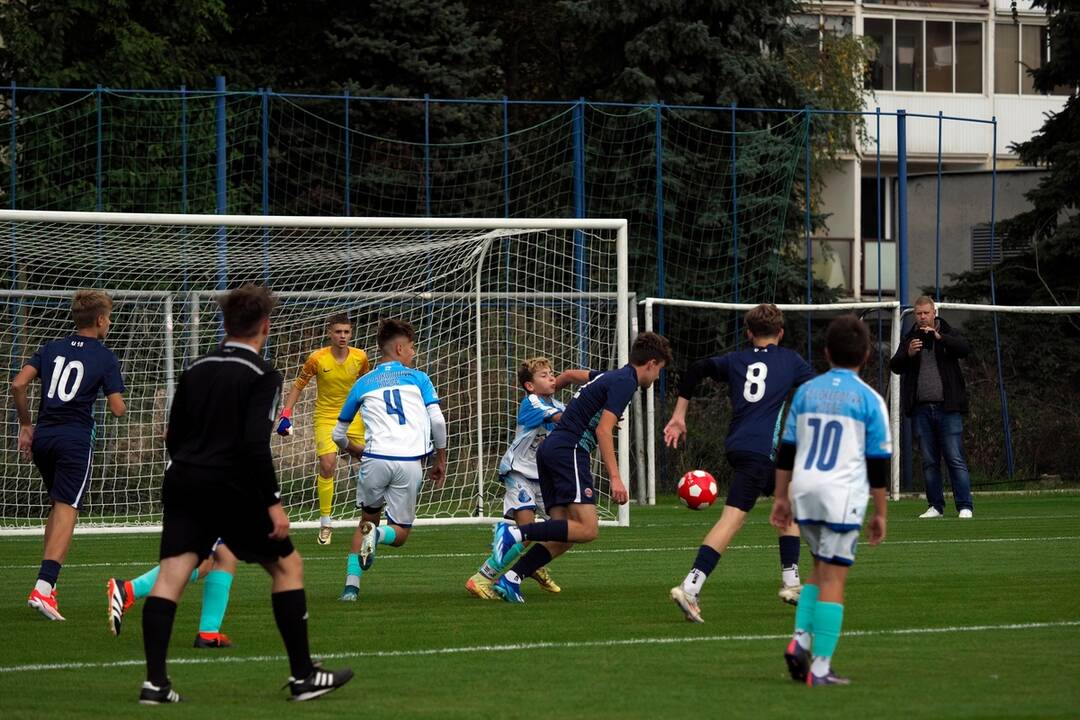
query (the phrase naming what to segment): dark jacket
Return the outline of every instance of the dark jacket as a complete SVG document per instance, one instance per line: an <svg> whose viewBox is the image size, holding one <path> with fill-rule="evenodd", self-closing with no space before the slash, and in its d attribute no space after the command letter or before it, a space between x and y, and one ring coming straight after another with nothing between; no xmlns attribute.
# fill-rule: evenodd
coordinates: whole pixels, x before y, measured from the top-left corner
<svg viewBox="0 0 1080 720"><path fill-rule="evenodd" d="M935 340L933 349L942 383L944 411L966 413L969 408L964 380L958 362L970 353L970 344L943 319L938 317L938 332L942 336L940 341ZM907 351L911 340L918 335L917 325L913 325L901 342L890 362L890 369L901 377L901 405L905 415L911 416L917 403L918 375L921 364L921 354L910 358Z"/></svg>

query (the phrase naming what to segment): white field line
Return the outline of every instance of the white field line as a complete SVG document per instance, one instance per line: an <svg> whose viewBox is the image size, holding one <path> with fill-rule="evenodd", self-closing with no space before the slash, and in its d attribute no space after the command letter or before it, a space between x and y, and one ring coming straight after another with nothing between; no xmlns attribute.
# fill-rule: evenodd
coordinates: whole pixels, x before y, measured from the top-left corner
<svg viewBox="0 0 1080 720"><path fill-rule="evenodd" d="M746 634L679 637L653 637L606 640L519 643L498 645L481 645L386 651L350 651L318 654L319 659L388 658L451 655L557 649L606 648L633 646L667 645L715 642L742 642L781 641L789 639L790 634ZM1080 627L1080 620L1063 620L1057 621L1002 624L843 631L844 639L866 637L924 635L956 633L1013 631L1073 627ZM145 659L134 659L106 662L78 662L0 666L0 674L12 673L86 669L106 669L145 665ZM174 665L194 665L263 662L286 662L286 655L272 655L240 657L231 655L212 657L181 657L168 661Z"/></svg>
<svg viewBox="0 0 1080 720"><path fill-rule="evenodd" d="M914 545L959 544L1070 541L1080 540L1080 535L1060 536L1005 538L964 538L885 541L880 547L888 547ZM572 557L576 557L586 554L616 554L639 553L685 552L698 550L699 545L685 546L616 548L602 549L574 549ZM469 558L483 559L483 549L472 552L444 553L423 553L411 554L406 551L395 554L383 554L379 556L379 561L392 560L410 560ZM73 563L63 565L64 569L104 567L117 567L140 566L148 569L154 565L153 560L136 561L87 563ZM737 550L776 550L776 543L752 545L731 545L724 551ZM12 570L38 569L40 564L11 564L0 566L0 571ZM332 561L340 563L341 557L308 556L304 558L304 563Z"/></svg>

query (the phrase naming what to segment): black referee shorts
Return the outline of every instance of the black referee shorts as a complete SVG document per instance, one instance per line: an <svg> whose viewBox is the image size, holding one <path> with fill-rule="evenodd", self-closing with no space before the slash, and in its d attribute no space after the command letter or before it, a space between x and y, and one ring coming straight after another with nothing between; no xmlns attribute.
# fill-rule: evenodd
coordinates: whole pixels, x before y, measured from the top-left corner
<svg viewBox="0 0 1080 720"><path fill-rule="evenodd" d="M159 557L163 559L191 552L197 555L200 562L207 557L218 537L241 560L251 563L269 563L290 555L295 549L289 538L274 540L268 536L273 528L265 503L254 491L246 492L231 485L226 477L191 468L183 468L174 463L166 472L163 487L163 523Z"/></svg>

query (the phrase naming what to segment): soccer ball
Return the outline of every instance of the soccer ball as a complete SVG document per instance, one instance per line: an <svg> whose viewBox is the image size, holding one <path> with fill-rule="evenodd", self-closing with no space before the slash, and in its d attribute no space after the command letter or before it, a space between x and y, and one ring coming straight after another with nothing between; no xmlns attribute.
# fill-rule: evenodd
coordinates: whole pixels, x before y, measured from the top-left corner
<svg viewBox="0 0 1080 720"><path fill-rule="evenodd" d="M679 481L677 490L680 498L690 509L699 510L709 506L718 498L718 487L716 481L710 473L702 470L693 470L686 473Z"/></svg>

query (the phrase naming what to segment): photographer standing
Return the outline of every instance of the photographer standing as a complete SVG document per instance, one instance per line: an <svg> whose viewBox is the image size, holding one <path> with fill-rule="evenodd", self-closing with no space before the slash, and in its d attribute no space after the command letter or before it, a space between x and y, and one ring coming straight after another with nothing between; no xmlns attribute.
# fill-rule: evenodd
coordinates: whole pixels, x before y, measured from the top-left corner
<svg viewBox="0 0 1080 720"><path fill-rule="evenodd" d="M929 296L919 296L914 305L915 324L903 339L890 362L891 371L901 376L901 401L904 414L913 418L921 450L928 508L920 518L941 518L944 513L944 494L939 462L943 454L948 469L956 506L960 518L971 518L973 514L970 479L962 442L963 423L962 418L968 408L965 386L958 361L969 354L970 346L962 336L937 315L934 302Z"/></svg>

